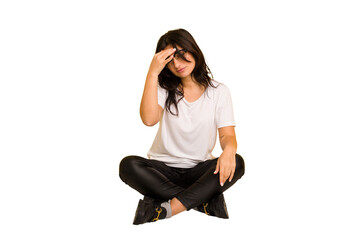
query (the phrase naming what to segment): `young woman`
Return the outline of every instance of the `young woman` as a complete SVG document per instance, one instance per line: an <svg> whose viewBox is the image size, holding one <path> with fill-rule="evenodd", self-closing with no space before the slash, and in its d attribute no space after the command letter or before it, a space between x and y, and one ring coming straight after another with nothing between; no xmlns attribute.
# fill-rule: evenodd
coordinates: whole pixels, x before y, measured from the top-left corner
<svg viewBox="0 0 360 240"><path fill-rule="evenodd" d="M140 224L170 217L186 210L194 209L212 216L223 218L228 218L225 201L222 193L243 176L245 169L244 161L240 155L236 153L237 145L234 127L235 125L231 98L229 90L226 86L210 78L211 73L205 61L203 54L190 33L183 29L178 29L167 32L160 38L147 75L140 108L140 115L144 125L153 126L160 122L158 131L152 146L148 153L148 159L137 156L126 156L120 163L119 171L121 179L128 185L144 195L144 199L139 201L133 224ZM211 153L216 143L217 131L223 152L218 158L214 158Z"/></svg>

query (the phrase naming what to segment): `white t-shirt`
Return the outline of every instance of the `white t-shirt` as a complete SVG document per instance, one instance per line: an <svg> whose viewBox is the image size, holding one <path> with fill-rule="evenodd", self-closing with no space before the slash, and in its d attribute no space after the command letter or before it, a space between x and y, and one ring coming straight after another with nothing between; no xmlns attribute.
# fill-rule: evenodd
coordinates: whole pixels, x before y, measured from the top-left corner
<svg viewBox="0 0 360 240"><path fill-rule="evenodd" d="M215 158L211 153L215 145L217 136L217 129L226 126L235 126L231 96L228 88L223 84L213 80L211 81L216 88L209 86L201 96L200 98L195 101L190 103L184 98L178 102L178 116L173 115L164 109L168 91L158 86L158 103L164 110L161 117L158 131L151 148L148 152L149 159L153 159L161 161L170 167L187 168L191 168L195 166L200 162ZM177 113L173 104L171 107L172 112Z"/></svg>

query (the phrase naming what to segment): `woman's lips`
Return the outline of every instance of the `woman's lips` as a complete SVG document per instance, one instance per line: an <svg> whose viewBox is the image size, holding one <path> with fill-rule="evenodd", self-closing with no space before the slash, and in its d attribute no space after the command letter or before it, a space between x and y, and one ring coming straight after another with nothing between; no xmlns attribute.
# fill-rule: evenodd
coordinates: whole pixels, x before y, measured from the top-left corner
<svg viewBox="0 0 360 240"><path fill-rule="evenodd" d="M185 67L183 68L182 68L176 71L178 72L179 72L179 73L184 71Z"/></svg>

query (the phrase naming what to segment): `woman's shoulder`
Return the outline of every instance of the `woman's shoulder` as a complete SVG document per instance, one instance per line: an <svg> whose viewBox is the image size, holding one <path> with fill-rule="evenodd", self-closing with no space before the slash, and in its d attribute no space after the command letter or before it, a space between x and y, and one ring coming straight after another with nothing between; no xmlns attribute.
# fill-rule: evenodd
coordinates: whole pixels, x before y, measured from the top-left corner
<svg viewBox="0 0 360 240"><path fill-rule="evenodd" d="M212 99L216 102L218 102L220 98L221 99L230 94L230 92L228 88L225 84L220 82L213 79L211 80L211 84L207 89L207 97L208 95L210 99Z"/></svg>
<svg viewBox="0 0 360 240"><path fill-rule="evenodd" d="M211 83L214 87L210 86L210 88L214 93L219 94L223 93L225 91L229 91L228 87L223 83L217 81L213 79L212 78Z"/></svg>

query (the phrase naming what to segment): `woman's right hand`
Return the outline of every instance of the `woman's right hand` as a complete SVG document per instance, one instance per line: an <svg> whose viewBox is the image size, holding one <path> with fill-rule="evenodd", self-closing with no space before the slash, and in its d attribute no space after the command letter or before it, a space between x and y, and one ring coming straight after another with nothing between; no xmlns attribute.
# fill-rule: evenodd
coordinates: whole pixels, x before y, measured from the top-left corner
<svg viewBox="0 0 360 240"><path fill-rule="evenodd" d="M172 48L164 50L163 50L155 54L150 65L149 71L150 72L148 73L153 75L158 76L166 65L168 63L172 60L174 56L174 52L176 51L176 48Z"/></svg>

